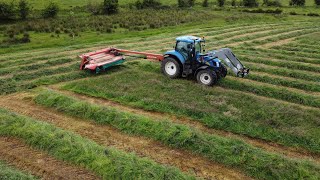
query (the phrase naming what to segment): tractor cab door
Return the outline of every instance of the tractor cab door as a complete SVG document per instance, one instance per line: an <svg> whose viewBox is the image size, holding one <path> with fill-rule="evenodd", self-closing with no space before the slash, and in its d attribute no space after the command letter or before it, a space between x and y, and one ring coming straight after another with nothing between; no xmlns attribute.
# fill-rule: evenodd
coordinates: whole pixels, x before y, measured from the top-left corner
<svg viewBox="0 0 320 180"><path fill-rule="evenodd" d="M176 46L175 50L177 51L184 57L185 61L189 60L190 57L189 57L192 46L192 43L182 42L184 41L178 41L176 45Z"/></svg>

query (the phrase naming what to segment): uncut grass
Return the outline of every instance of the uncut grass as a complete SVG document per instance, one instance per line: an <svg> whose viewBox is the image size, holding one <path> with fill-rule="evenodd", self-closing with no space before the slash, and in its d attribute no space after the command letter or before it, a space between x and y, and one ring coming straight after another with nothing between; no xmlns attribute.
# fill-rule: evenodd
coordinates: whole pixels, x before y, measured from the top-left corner
<svg viewBox="0 0 320 180"><path fill-rule="evenodd" d="M175 168L160 165L146 158L141 158L133 154L128 154L113 148L100 146L91 140L87 139L68 131L63 130L47 123L38 121L1 109L0 110L0 135L5 136L12 136L22 139L27 143L33 147L46 151L51 155L57 158L71 163L76 165L83 166L88 169L91 170L104 179L195 179L194 177L184 174Z"/></svg>
<svg viewBox="0 0 320 180"><path fill-rule="evenodd" d="M9 165L2 161L0 161L0 179L7 180L34 180L38 179L38 178L31 175L25 172L23 172Z"/></svg>
<svg viewBox="0 0 320 180"><path fill-rule="evenodd" d="M189 150L202 155L210 159L224 164L229 166L238 168L244 171L247 175L262 179L271 179L275 178L279 179L302 178L306 177L315 178L320 177L320 167L311 163L293 160L277 155L268 153L260 149L251 146L239 140L229 139L218 136L200 132L182 124L176 124L166 121L155 121L145 117L136 115L132 113L123 112L112 108L108 108L92 104L78 100L48 90L42 92L35 98L35 102L48 107L52 107L59 111L66 113L73 116L80 117L95 121L102 124L109 124L120 130L130 134L142 135L162 142L170 146Z"/></svg>
<svg viewBox="0 0 320 180"><path fill-rule="evenodd" d="M316 153L320 153L320 141L318 137L320 133L317 127L320 121L320 112L315 110L309 110L303 109L295 105L284 104L279 102L258 99L252 96L239 92L234 92L217 88L207 88L195 83L193 80L180 79L174 80L164 77L160 72L159 65L149 62L141 62L133 61L128 63L119 71L113 72L106 76L88 80L82 80L75 82L69 83L62 88L80 93L102 98L110 99L121 103L135 107L142 108L146 110L162 112L180 116L186 116L199 121L210 128L220 129L280 143L289 146L298 146L309 150Z"/></svg>

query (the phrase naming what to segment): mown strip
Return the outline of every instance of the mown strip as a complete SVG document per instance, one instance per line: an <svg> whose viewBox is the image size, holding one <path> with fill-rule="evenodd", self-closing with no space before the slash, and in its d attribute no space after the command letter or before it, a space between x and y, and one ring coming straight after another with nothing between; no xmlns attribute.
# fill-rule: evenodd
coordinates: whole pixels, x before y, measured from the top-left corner
<svg viewBox="0 0 320 180"><path fill-rule="evenodd" d="M74 80L91 76L91 74L87 72L75 70L75 68L74 64L69 67L62 67L55 69L47 70L43 70L33 73L28 73L24 76L21 74L17 75L13 78L6 78L0 79L0 94L8 94L28 89L32 89L39 86L44 85L54 84L56 83Z"/></svg>
<svg viewBox="0 0 320 180"><path fill-rule="evenodd" d="M92 141L75 134L55 127L46 123L38 121L0 109L0 135L17 137L22 139L32 146L50 152L48 153L57 158L74 164L83 166L91 170L105 179L194 179L194 177L185 174L174 168L163 166L145 158L140 158L133 154L128 154L109 147L103 147Z"/></svg>
<svg viewBox="0 0 320 180"><path fill-rule="evenodd" d="M1 68L0 71L0 75L12 74L12 73L24 71L37 70L42 70L40 69L51 67L57 65L61 65L74 61L74 59L68 58L61 58L63 59L51 60L50 60L44 63L38 64L34 64L16 67L17 66L12 66L9 68Z"/></svg>
<svg viewBox="0 0 320 180"><path fill-rule="evenodd" d="M320 92L320 87L318 84L304 81L300 80L290 80L282 78L280 78L263 74L261 76L258 71L257 73L251 73L250 76L248 76L245 78L257 81L271 84L275 85L279 85L288 87L295 88L303 90L316 92Z"/></svg>
<svg viewBox="0 0 320 180"><path fill-rule="evenodd" d="M320 153L320 142L318 136L319 135L316 124L319 122L320 112L295 105L253 96L248 93L229 89L215 88L208 88L201 86L193 81L184 79L178 80L174 80L164 77L160 72L158 64L144 61L131 61L117 72L110 73L110 75L73 82L63 86L63 89L70 90L74 92L114 101L130 106L147 110L171 114L175 116L184 116L200 122L210 128L220 129L231 132L275 142L288 146L301 147L317 153Z"/></svg>
<svg viewBox="0 0 320 180"><path fill-rule="evenodd" d="M39 179L31 175L16 169L12 167L1 161L0 162L0 179L7 180L16 180L20 179L21 180L34 180Z"/></svg>
<svg viewBox="0 0 320 180"><path fill-rule="evenodd" d="M280 61L284 60L287 61L301 62L313 64L320 64L320 60L316 59L312 59L297 55L286 55L281 52L275 53L277 52L272 52L264 51L261 49L255 49L241 48L238 48L234 49L234 51L237 56L240 55L249 56L256 55L261 58L271 58L271 59L275 58Z"/></svg>
<svg viewBox="0 0 320 180"><path fill-rule="evenodd" d="M233 78L225 78L219 85L226 88L235 89L237 90L250 92L259 95L274 98L304 105L316 107L320 107L320 99L314 96L291 91L283 87L278 87L280 88L272 87L267 85L255 84L254 82L248 83L250 82L242 82L237 80Z"/></svg>
<svg viewBox="0 0 320 180"><path fill-rule="evenodd" d="M305 64L297 62L293 62L287 61L288 62L283 61L279 61L267 59L250 56L246 56L238 55L236 56L240 58L239 59L249 62L259 63L267 65L276 66L278 67L291 69L296 70L302 70L314 72L320 72L320 66L313 66L310 64Z"/></svg>
<svg viewBox="0 0 320 180"><path fill-rule="evenodd" d="M195 153L200 154L210 159L232 167L236 167L242 170L250 176L263 179L289 179L310 177L311 178L316 178L320 177L320 167L307 162L297 161L266 152L260 149L255 148L241 141L232 139L223 138L219 136L202 133L185 125L172 123L167 121L155 121L148 118L110 108L103 107L78 100L59 94L49 90L42 92L35 97L35 102L42 105L53 108L57 110L73 116L89 119L98 123L111 125L118 129L127 133L145 136L162 142L170 146L189 150Z"/></svg>
<svg viewBox="0 0 320 180"><path fill-rule="evenodd" d="M244 60L243 62L245 63L247 67L249 67L252 71L269 73L272 74L283 76L300 79L310 81L316 82L320 82L320 75L306 72L306 71L295 70L284 68L279 68L272 66L261 66L260 64L247 61Z"/></svg>

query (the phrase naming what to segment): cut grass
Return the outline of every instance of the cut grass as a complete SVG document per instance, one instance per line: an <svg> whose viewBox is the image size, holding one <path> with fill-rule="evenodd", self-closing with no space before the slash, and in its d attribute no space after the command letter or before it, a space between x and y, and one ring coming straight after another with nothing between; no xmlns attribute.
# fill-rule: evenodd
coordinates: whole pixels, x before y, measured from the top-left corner
<svg viewBox="0 0 320 180"><path fill-rule="evenodd" d="M35 177L10 166L4 162L0 161L0 179L7 180L34 180L39 179Z"/></svg>
<svg viewBox="0 0 320 180"><path fill-rule="evenodd" d="M248 79L249 79L270 84L284 86L299 89L307 91L320 92L320 87L318 84L300 80L297 79L291 80L280 77L276 77L268 75L262 74L261 76L259 72L256 73L251 73L250 76L245 77Z"/></svg>
<svg viewBox="0 0 320 180"><path fill-rule="evenodd" d="M290 90L284 87L277 87L266 84L257 83L253 81L245 82L238 81L238 79L227 77L220 82L219 85L223 87L237 90L242 91L248 92L259 95L272 98L276 98L277 99L295 103L320 108L320 98L315 96L304 93L304 94Z"/></svg>
<svg viewBox="0 0 320 180"><path fill-rule="evenodd" d="M134 61L125 64L123 68L118 72L114 72L106 77L102 76L94 79L77 81L67 84L62 88L79 93L101 98L110 99L131 106L147 110L168 113L179 116L186 116L199 121L211 128L215 128L233 132L267 140L290 146L297 146L305 148L313 152L320 153L320 142L318 137L320 134L315 124L319 124L320 111L304 109L300 107L273 101L274 100L262 100L246 94L218 88L210 88L204 87L189 80L174 80L164 77L161 73L157 64L149 62L140 62Z"/></svg>
<svg viewBox="0 0 320 180"><path fill-rule="evenodd" d="M307 162L297 161L285 158L278 155L268 153L259 149L253 147L239 140L229 139L223 138L219 136L202 133L185 125L171 123L167 121L155 121L142 116L135 115L131 113L123 112L112 108L108 108L99 106L71 98L54 92L49 90L42 92L35 98L35 102L45 106L54 108L57 110L73 116L85 118L103 124L109 124L120 130L130 134L142 135L162 142L170 146L189 150L202 155L210 159L232 167L236 167L243 170L247 175L263 179L270 179L274 178L279 179L306 178L304 177L316 178L320 177L320 168Z"/></svg>
<svg viewBox="0 0 320 180"><path fill-rule="evenodd" d="M133 154L124 153L113 148L103 147L92 141L75 134L55 127L46 123L37 121L29 118L0 109L0 135L5 136L11 136L23 139L25 142L34 147L49 152L49 154L59 159L78 165L86 167L105 179L194 179L192 176L186 175L174 168L160 165L146 158L140 158Z"/></svg>

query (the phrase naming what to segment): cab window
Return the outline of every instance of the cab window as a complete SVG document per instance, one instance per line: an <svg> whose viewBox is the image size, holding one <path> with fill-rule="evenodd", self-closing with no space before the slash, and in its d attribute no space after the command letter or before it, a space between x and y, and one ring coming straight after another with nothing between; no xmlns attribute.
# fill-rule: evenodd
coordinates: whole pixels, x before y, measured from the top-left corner
<svg viewBox="0 0 320 180"><path fill-rule="evenodd" d="M190 52L191 43L189 43L180 41L178 42L177 42L176 46L176 50L181 53L184 57L185 58L189 57L188 56L188 52Z"/></svg>

